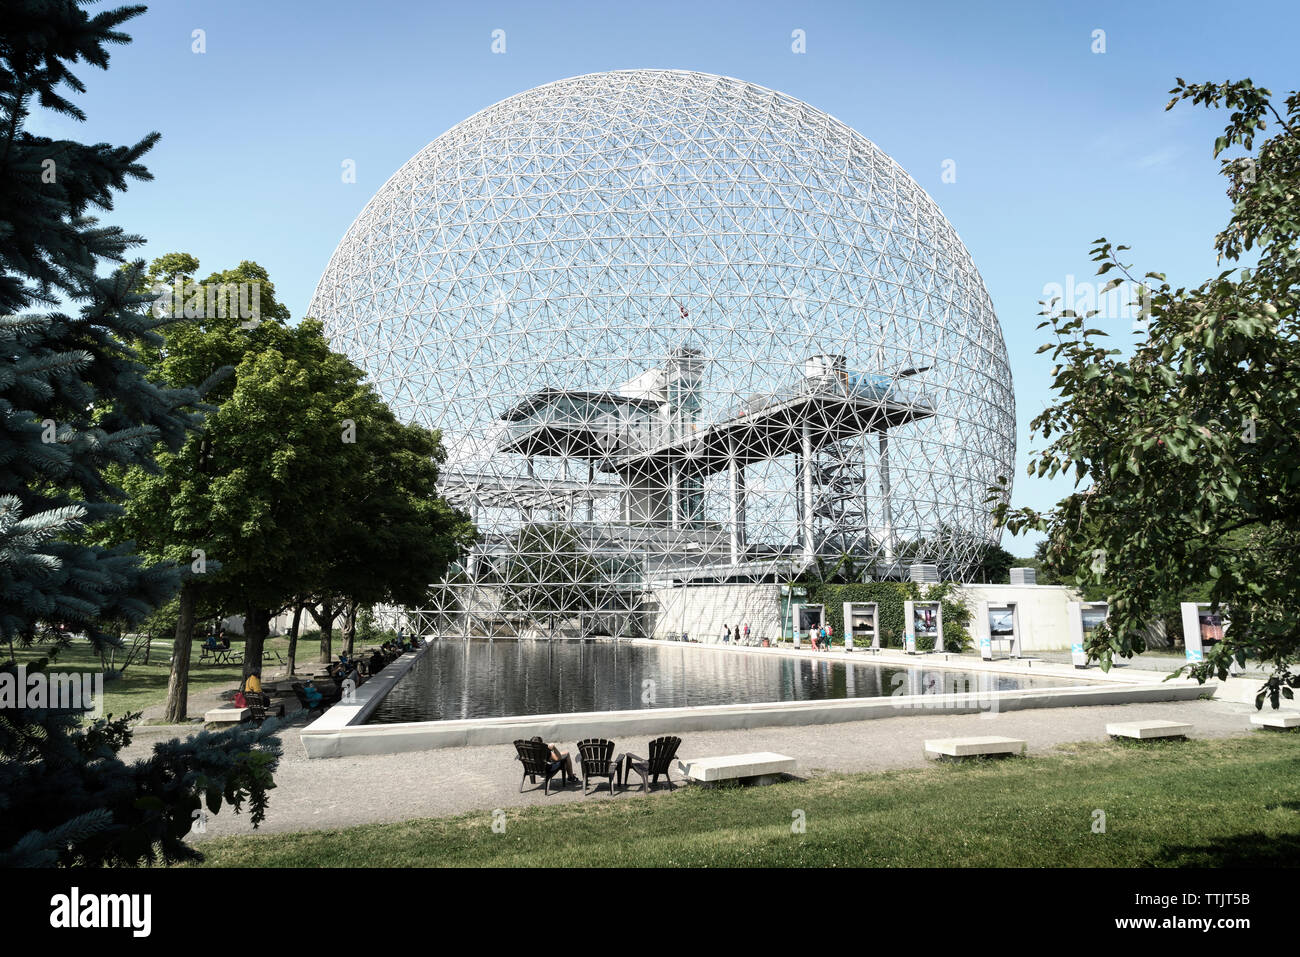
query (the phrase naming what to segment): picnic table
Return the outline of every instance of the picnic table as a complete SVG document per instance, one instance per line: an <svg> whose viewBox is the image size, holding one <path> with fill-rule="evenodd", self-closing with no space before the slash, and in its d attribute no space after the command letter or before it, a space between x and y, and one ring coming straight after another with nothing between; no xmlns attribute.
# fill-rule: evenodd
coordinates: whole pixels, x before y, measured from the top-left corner
<svg viewBox="0 0 1300 957"><path fill-rule="evenodd" d="M242 647L237 649L233 646L226 648L213 648L205 644L200 646L199 662L211 662L217 664L243 663Z"/></svg>
<svg viewBox="0 0 1300 957"><path fill-rule="evenodd" d="M232 646L228 648L212 648L205 644L200 646L199 662L211 662L215 664L242 664L244 657L243 646ZM286 662L277 650L271 649L264 649L261 657L264 662L275 661L282 665Z"/></svg>

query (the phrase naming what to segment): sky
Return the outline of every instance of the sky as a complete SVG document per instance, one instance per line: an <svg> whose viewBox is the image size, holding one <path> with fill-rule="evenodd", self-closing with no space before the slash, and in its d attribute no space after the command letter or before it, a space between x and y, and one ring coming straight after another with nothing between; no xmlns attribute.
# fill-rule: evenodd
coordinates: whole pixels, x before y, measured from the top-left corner
<svg viewBox="0 0 1300 957"><path fill-rule="evenodd" d="M1035 354L1044 334L1035 329L1045 288L1093 280L1088 250L1098 236L1128 245L1138 269L1165 272L1175 284L1196 284L1218 271L1212 244L1229 211L1212 145L1226 118L1190 104L1164 111L1175 76L1193 82L1250 77L1280 96L1295 87L1300 6L1292 0L1236 6L1204 2L871 2L443 3L412 0L161 0L125 27L134 42L115 49L107 73L82 65L84 124L48 114L32 117L31 132L123 145L157 129L163 138L145 160L155 180L133 185L105 218L147 238L142 258L183 250L200 259L203 275L251 259L268 268L278 296L300 319L335 246L374 192L416 152L458 122L508 96L560 78L610 69L673 68L728 75L789 94L845 122L889 154L935 199L968 248L988 288L1007 342L1017 400L1018 443L1013 504L1047 508L1072 488L1068 481L1029 479L1024 468L1043 440L1030 437L1029 422L1052 400L1049 357ZM1002 543L1018 556L1031 554L1034 538L1006 539ZM493 33L504 30L505 53L493 53ZM345 160L355 161L355 183L340 175ZM1132 322L1116 319L1111 326L1123 338ZM803 31L804 52L795 52L794 31Z"/></svg>

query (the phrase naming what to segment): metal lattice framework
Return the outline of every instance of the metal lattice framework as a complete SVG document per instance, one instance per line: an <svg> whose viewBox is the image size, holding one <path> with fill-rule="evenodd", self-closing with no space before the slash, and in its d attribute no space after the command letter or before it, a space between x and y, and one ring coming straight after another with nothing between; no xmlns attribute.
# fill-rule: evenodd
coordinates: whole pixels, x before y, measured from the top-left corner
<svg viewBox="0 0 1300 957"><path fill-rule="evenodd" d="M936 562L946 575L961 576L997 538L985 500L987 487L1013 471L1014 401L1005 346L988 294L970 256L932 199L886 154L846 125L798 100L739 80L693 72L637 70L578 76L512 96L457 125L415 155L373 197L337 246L310 305L334 343L362 366L401 417L441 429L450 457L441 482L448 498L472 512L483 540L441 596L440 608L471 615L471 629L519 633L634 613L651 588L675 584L770 580L850 555L856 576L899 576L910 561Z"/></svg>

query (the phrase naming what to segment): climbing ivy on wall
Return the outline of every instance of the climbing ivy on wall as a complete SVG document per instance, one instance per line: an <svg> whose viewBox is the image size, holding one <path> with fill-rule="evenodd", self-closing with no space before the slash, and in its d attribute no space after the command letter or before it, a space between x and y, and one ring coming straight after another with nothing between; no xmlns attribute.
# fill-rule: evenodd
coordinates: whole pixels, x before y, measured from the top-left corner
<svg viewBox="0 0 1300 957"><path fill-rule="evenodd" d="M945 650L955 653L967 650L974 646L969 632L971 613L951 582L923 587L913 582L868 582L843 584L809 583L808 602L824 604L826 622L834 627L835 643L842 644L844 635L843 606L844 602L876 602L882 647L904 647L904 601L909 600L941 601ZM930 651L927 639L918 637L918 651Z"/></svg>

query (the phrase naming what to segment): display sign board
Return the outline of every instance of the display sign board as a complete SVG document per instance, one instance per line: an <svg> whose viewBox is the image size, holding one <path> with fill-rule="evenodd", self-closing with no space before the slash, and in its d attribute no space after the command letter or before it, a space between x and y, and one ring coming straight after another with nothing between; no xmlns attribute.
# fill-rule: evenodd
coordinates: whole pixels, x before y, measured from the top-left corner
<svg viewBox="0 0 1300 957"><path fill-rule="evenodd" d="M807 590L806 586L782 584L780 590L783 611L782 624L782 636L787 638L792 637L794 630L794 605L805 600L807 596Z"/></svg>
<svg viewBox="0 0 1300 957"><path fill-rule="evenodd" d="M846 650L851 650L855 647L862 646L880 649L878 608L877 603L846 602L843 605L844 627L844 635Z"/></svg>
<svg viewBox="0 0 1300 957"><path fill-rule="evenodd" d="M802 638L808 635L809 629L820 629L824 623L824 606L820 604L794 604L792 617L794 632L793 637L795 648L800 647Z"/></svg>
<svg viewBox="0 0 1300 957"><path fill-rule="evenodd" d="M994 642L1004 642L1008 644L1010 657L1019 657L1018 617L1015 603L1006 603L998 604L984 603L985 612L980 633L980 644L981 656L986 660L992 660L993 654L992 649Z"/></svg>
<svg viewBox="0 0 1300 957"><path fill-rule="evenodd" d="M1104 602L1068 602L1067 606L1069 618L1072 662L1076 668L1085 668L1088 664L1088 656L1086 648L1090 640L1100 626L1106 619L1108 612L1108 605Z"/></svg>
<svg viewBox="0 0 1300 957"><path fill-rule="evenodd" d="M1186 662L1190 664L1203 663L1205 648L1223 640L1230 624L1229 617L1224 608L1214 612L1210 603L1180 603L1183 630ZM1234 661L1229 667L1229 674L1240 674L1241 670Z"/></svg>
<svg viewBox="0 0 1300 957"><path fill-rule="evenodd" d="M942 652L944 648L942 637L942 607L939 601L920 601L906 600L904 604L905 630L905 647L909 654L917 653L918 639L931 638L933 642L930 650L934 652Z"/></svg>

